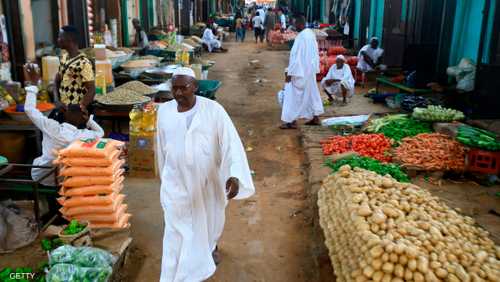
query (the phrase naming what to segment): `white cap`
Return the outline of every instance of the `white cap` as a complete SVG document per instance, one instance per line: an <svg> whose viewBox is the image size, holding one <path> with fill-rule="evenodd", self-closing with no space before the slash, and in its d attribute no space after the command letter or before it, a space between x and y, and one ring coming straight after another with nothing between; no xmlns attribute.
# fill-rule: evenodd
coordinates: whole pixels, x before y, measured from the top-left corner
<svg viewBox="0 0 500 282"><path fill-rule="evenodd" d="M193 78L196 79L196 77L195 73L191 68L185 67L178 67L180 68L176 68L173 73L173 76L188 76Z"/></svg>
<svg viewBox="0 0 500 282"><path fill-rule="evenodd" d="M343 61L344 62L346 62L346 58L342 55L339 55L335 58L338 59L339 59Z"/></svg>

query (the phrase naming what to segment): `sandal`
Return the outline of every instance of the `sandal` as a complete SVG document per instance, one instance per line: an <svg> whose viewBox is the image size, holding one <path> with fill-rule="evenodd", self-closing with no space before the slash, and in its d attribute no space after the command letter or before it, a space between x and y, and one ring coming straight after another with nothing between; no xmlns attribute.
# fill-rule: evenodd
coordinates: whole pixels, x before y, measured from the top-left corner
<svg viewBox="0 0 500 282"><path fill-rule="evenodd" d="M294 123L286 123L282 124L279 128L284 130L289 129L297 129L297 125Z"/></svg>

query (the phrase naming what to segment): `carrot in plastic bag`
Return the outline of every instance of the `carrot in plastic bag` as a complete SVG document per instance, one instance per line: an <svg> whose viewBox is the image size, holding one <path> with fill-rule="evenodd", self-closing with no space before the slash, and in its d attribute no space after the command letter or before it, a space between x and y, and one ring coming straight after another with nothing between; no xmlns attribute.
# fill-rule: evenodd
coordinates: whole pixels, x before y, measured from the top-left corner
<svg viewBox="0 0 500 282"><path fill-rule="evenodd" d="M89 167L106 167L112 165L117 159L118 161L121 151L117 150L111 154L109 158L103 158L81 157L60 157L54 161L55 165L61 164L66 166Z"/></svg>
<svg viewBox="0 0 500 282"><path fill-rule="evenodd" d="M129 219L133 215L126 213L117 221L113 223L100 223L90 222L89 226L92 229L104 228L121 229L130 227Z"/></svg>
<svg viewBox="0 0 500 282"><path fill-rule="evenodd" d="M113 183L123 174L124 170L120 169L112 176L78 176L68 177L68 178L64 180L62 185L66 187L79 187L97 185L110 185Z"/></svg>
<svg viewBox="0 0 500 282"><path fill-rule="evenodd" d="M81 214L96 213L96 214L105 213L112 213L116 211L118 207L122 204L125 198L125 195L119 194L116 199L112 204L106 205L88 205L84 206L66 207L62 207L59 211L65 216L73 216Z"/></svg>
<svg viewBox="0 0 500 282"><path fill-rule="evenodd" d="M118 160L109 166L105 167L88 167L70 166L63 168L60 173L61 176L111 176L115 174L117 170L119 170L124 164L126 160Z"/></svg>
<svg viewBox="0 0 500 282"><path fill-rule="evenodd" d="M62 187L59 192L60 195L69 197L74 196L86 196L95 195L110 194L114 192L119 193L123 188L123 183L124 177L119 177L113 184L109 185L96 185L80 187Z"/></svg>
<svg viewBox="0 0 500 282"><path fill-rule="evenodd" d="M58 198L57 201L63 206L67 208L79 206L105 205L111 205L116 199L118 194L114 193L112 194L101 196L80 196L67 198L63 197Z"/></svg>
<svg viewBox="0 0 500 282"><path fill-rule="evenodd" d="M119 147L123 146L125 144L123 142L111 139L102 138L100 139L92 139L78 140L74 142L66 148L59 151L59 156L66 157L73 157L96 158L105 158L109 159L115 151L117 151Z"/></svg>

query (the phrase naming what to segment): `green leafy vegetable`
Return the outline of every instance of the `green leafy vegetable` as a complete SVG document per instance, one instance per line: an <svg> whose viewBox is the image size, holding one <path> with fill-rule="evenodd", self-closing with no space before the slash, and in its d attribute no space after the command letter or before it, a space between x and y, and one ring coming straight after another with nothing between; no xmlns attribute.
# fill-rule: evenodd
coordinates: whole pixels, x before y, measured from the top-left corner
<svg viewBox="0 0 500 282"><path fill-rule="evenodd" d="M416 120L405 116L403 117L399 116L396 118L386 120L382 123L377 122L377 120L372 121L378 126L372 127L367 127L377 131L373 132L384 134L387 137L399 141L404 138L409 137L415 136L422 133L428 133L432 132L432 126L430 123Z"/></svg>
<svg viewBox="0 0 500 282"><path fill-rule="evenodd" d="M464 114L460 111L439 106L430 105L426 108L414 108L412 116L413 117L420 120L437 122L438 121L450 121L461 120L465 118Z"/></svg>
<svg viewBox="0 0 500 282"><path fill-rule="evenodd" d="M394 164L384 164L374 159L366 157L356 156L351 156L339 160L334 163L331 159L327 159L325 163L326 166L332 169L333 173L334 172L338 171L342 166L347 164L351 166L352 168L357 167L369 170L374 172L380 175L385 175L389 174L395 179L400 182L410 182L410 180L406 173L404 173L398 165Z"/></svg>
<svg viewBox="0 0 500 282"><path fill-rule="evenodd" d="M63 230L63 234L66 235L72 235L77 234L84 230L86 227L86 225L82 224L81 224L76 220L71 220L70 224Z"/></svg>

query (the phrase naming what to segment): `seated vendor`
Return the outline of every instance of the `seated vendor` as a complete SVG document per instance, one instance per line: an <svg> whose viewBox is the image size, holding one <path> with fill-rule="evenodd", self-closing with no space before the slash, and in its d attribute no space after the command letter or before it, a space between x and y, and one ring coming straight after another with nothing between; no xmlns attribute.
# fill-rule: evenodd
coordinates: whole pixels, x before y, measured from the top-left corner
<svg viewBox="0 0 500 282"><path fill-rule="evenodd" d="M355 81L352 74L350 67L346 63L346 58L342 55L336 56L336 64L332 65L327 74L321 82L321 86L325 91L328 97L330 102L333 102L334 98L342 98L343 104L346 104L348 98L352 97L355 91Z"/></svg>
<svg viewBox="0 0 500 282"><path fill-rule="evenodd" d="M222 44L220 40L218 40L216 36L216 32L217 24L208 25L204 32L203 35L202 39L204 44L206 45L209 52L219 51L223 52L227 51L223 48L222 49Z"/></svg>
<svg viewBox="0 0 500 282"><path fill-rule="evenodd" d="M42 155L34 160L33 165L40 166L51 166L55 158L54 151L67 147L71 143L79 139L101 138L104 134L103 129L94 121L92 116L89 117L86 108L79 104L70 104L64 112L64 122L60 123L45 116L36 107L38 90L37 86L28 86L24 88L27 92L24 108L25 113L33 123L43 134L42 147ZM39 77L33 65L25 66L31 85L36 85ZM47 170L40 168L33 168L31 173L33 180L38 181ZM40 182L44 185L49 186L55 186L53 175Z"/></svg>
<svg viewBox="0 0 500 282"><path fill-rule="evenodd" d="M140 26L140 21L136 18L135 17L132 21L133 26L136 31L135 38L134 46L138 47L142 49L146 48L149 46L149 42L148 37L146 33L143 29L141 25Z"/></svg>
<svg viewBox="0 0 500 282"><path fill-rule="evenodd" d="M358 60L357 69L364 73L373 71L378 70L385 70L386 66L381 64L382 58L384 53L383 49L379 48L379 42L378 38L374 37L370 39L370 43L361 48L358 55Z"/></svg>

